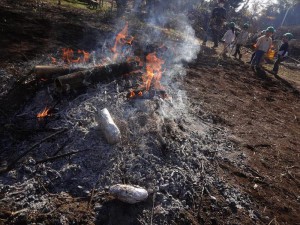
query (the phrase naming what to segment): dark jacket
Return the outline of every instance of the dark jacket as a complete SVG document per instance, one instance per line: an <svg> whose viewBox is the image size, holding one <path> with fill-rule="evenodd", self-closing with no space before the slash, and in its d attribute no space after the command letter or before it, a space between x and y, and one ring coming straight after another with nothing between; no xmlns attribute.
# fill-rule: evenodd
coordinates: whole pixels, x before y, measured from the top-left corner
<svg viewBox="0 0 300 225"><path fill-rule="evenodd" d="M212 24L217 25L222 25L223 23L226 19L226 15L227 13L225 8L223 7L215 7L212 12L211 21L212 19Z"/></svg>

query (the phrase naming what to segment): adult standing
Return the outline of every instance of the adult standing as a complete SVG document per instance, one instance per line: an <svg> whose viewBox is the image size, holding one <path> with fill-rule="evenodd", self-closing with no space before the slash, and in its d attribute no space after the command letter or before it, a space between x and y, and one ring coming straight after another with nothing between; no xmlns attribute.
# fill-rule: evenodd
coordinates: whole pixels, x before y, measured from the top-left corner
<svg viewBox="0 0 300 225"><path fill-rule="evenodd" d="M219 37L220 39L220 33L222 29L223 25L226 20L226 15L227 13L225 8L224 7L224 0L219 0L218 2L218 6L213 9L210 21L210 25L214 44L213 48L218 47Z"/></svg>

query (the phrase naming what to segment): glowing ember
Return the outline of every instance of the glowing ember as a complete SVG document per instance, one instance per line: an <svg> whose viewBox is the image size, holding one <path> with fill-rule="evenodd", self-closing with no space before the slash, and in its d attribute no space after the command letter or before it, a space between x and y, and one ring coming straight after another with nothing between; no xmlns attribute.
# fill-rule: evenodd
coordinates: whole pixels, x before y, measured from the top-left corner
<svg viewBox="0 0 300 225"><path fill-rule="evenodd" d="M135 91L131 91L127 94L127 98L130 99L151 99L155 97L156 96L163 99L169 99L169 97L165 91L163 90L153 90L153 89L149 91L143 91L139 90Z"/></svg>
<svg viewBox="0 0 300 225"><path fill-rule="evenodd" d="M44 110L37 114L37 118L43 118L50 115L49 113L50 109L51 108L46 107Z"/></svg>
<svg viewBox="0 0 300 225"><path fill-rule="evenodd" d="M128 98L133 98L135 96L135 92L134 91L130 91Z"/></svg>
<svg viewBox="0 0 300 225"><path fill-rule="evenodd" d="M51 58L51 62L52 64L56 64L57 62L56 58L52 57Z"/></svg>

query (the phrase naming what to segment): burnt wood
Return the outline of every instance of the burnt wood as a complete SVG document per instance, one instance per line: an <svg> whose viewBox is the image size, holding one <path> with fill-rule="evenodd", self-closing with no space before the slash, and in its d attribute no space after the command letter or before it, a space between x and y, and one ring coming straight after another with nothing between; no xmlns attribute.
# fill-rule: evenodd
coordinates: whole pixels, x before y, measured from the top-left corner
<svg viewBox="0 0 300 225"><path fill-rule="evenodd" d="M38 65L34 67L33 71L36 76L36 79L41 80L52 81L59 76L68 74L74 72L79 71L86 70L86 68L82 67L60 66L54 65Z"/></svg>
<svg viewBox="0 0 300 225"><path fill-rule="evenodd" d="M58 92L62 92L67 91L73 89L78 89L86 86L89 84L93 84L101 82L108 82L118 78L131 72L137 69L139 66L138 62L125 62L121 63L111 64L104 66L95 67L88 70L80 71L72 73L58 77L54 80L55 87Z"/></svg>

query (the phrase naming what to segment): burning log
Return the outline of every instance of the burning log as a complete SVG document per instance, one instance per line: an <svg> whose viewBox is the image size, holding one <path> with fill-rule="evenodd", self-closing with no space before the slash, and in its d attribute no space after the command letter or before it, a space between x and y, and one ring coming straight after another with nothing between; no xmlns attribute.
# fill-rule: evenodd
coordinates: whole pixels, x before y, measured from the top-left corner
<svg viewBox="0 0 300 225"><path fill-rule="evenodd" d="M34 73L38 79L44 79L51 80L59 76L71 73L73 72L85 70L87 68L77 67L62 66L50 65L38 65L34 67Z"/></svg>
<svg viewBox="0 0 300 225"><path fill-rule="evenodd" d="M55 86L57 91L60 92L66 91L72 89L77 89L85 86L89 83L96 83L104 81L109 81L116 78L129 73L134 70L139 66L139 62L122 62L124 63L106 65L106 66L95 67L89 70L80 71L65 75L59 77L54 80Z"/></svg>
<svg viewBox="0 0 300 225"><path fill-rule="evenodd" d="M106 108L105 108L100 111L98 119L99 121L99 125L101 128L104 134L106 139L110 144L114 144L118 143L121 139L121 134L119 129L114 122L109 112Z"/></svg>

